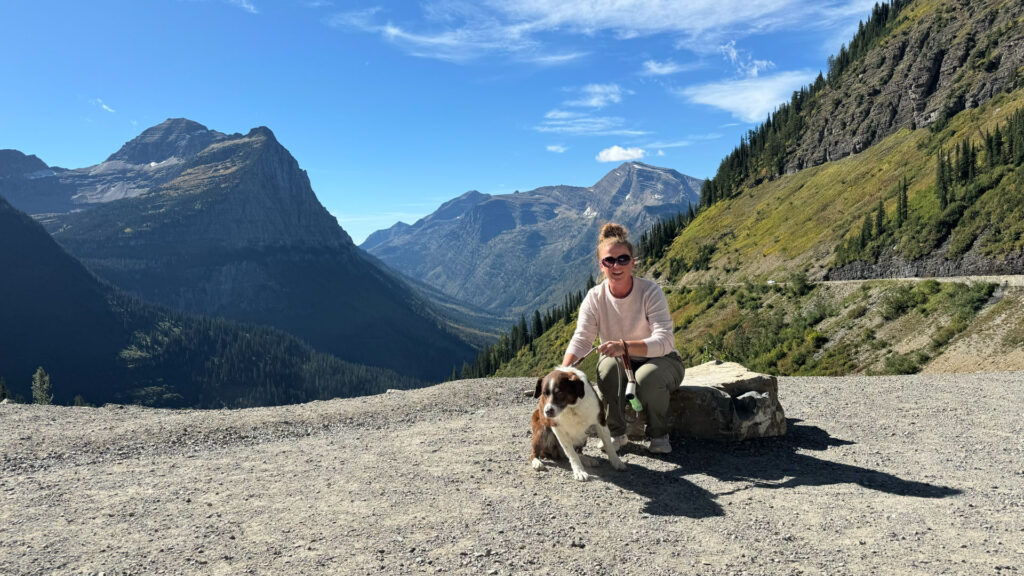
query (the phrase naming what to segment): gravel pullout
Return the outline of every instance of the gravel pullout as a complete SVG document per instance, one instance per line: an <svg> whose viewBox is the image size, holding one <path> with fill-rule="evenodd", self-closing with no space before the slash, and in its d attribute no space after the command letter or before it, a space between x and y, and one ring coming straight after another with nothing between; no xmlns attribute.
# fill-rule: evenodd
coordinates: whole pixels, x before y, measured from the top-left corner
<svg viewBox="0 0 1024 576"><path fill-rule="evenodd" d="M1024 372L991 374L779 379L780 398L790 422L787 437L738 443L715 443L674 438L674 454L656 458L634 443L623 450L627 471L612 471L593 439L585 451L599 461L592 482L575 482L566 464L537 473L528 465L533 379L479 379L371 397L237 411L175 411L113 406L98 408L0 405L0 574L607 574L775 574L1023 575L1024 567Z"/></svg>

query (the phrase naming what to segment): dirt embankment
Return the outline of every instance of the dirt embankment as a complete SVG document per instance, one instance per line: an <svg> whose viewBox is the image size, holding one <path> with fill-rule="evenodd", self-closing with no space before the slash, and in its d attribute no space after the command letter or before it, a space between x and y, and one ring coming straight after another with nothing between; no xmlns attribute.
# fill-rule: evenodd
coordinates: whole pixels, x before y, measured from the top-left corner
<svg viewBox="0 0 1024 576"><path fill-rule="evenodd" d="M625 471L612 471L592 441L586 451L601 461L593 481L576 483L565 465L538 474L527 465L531 379L491 379L454 382L423 390L275 408L232 411L168 411L129 407L84 408L0 405L0 574L796 574L1024 574L1024 425L1019 415L1024 396L1024 372L994 374L780 379L780 397L791 423L787 437L740 443L712 443L674 438L674 454L654 458L634 444L624 450Z"/></svg>

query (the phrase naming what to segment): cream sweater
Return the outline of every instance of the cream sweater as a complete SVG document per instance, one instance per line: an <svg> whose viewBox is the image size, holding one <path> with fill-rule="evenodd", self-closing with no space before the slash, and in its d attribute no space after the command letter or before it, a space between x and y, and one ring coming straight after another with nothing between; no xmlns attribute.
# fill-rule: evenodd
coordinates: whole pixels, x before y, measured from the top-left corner
<svg viewBox="0 0 1024 576"><path fill-rule="evenodd" d="M602 342L617 340L643 340L647 346L647 357L660 357L675 351L674 344L673 324L664 293L659 284L646 279L634 277L632 291L624 298L616 298L611 293L606 279L588 291L580 307L576 330L566 351L580 358L591 349L596 336Z"/></svg>

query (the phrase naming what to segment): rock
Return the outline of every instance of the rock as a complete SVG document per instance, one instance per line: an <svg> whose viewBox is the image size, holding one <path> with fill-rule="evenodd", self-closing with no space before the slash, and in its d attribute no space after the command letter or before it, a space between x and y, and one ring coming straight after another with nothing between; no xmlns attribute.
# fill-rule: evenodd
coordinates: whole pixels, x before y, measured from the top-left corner
<svg viewBox="0 0 1024 576"><path fill-rule="evenodd" d="M719 440L742 440L761 437L780 436L786 434L786 421L784 412L778 400L777 380L775 376L753 372L738 363L713 361L687 369L683 383L672 393L670 411L672 430L686 437ZM626 405L627 433L633 439L644 438L645 412L636 413Z"/></svg>

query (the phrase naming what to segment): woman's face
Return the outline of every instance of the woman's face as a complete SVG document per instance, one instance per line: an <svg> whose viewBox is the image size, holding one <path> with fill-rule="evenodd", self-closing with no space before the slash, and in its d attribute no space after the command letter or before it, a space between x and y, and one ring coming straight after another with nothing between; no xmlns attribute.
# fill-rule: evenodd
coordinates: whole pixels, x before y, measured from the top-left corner
<svg viewBox="0 0 1024 576"><path fill-rule="evenodd" d="M634 260L630 257L629 249L625 246L620 244L610 243L600 248L598 252L601 267L606 277L611 282L617 282L630 277L634 269L635 264ZM623 256L629 258L628 263L622 264L619 259ZM608 258L615 259L614 265L608 266L609 262Z"/></svg>

